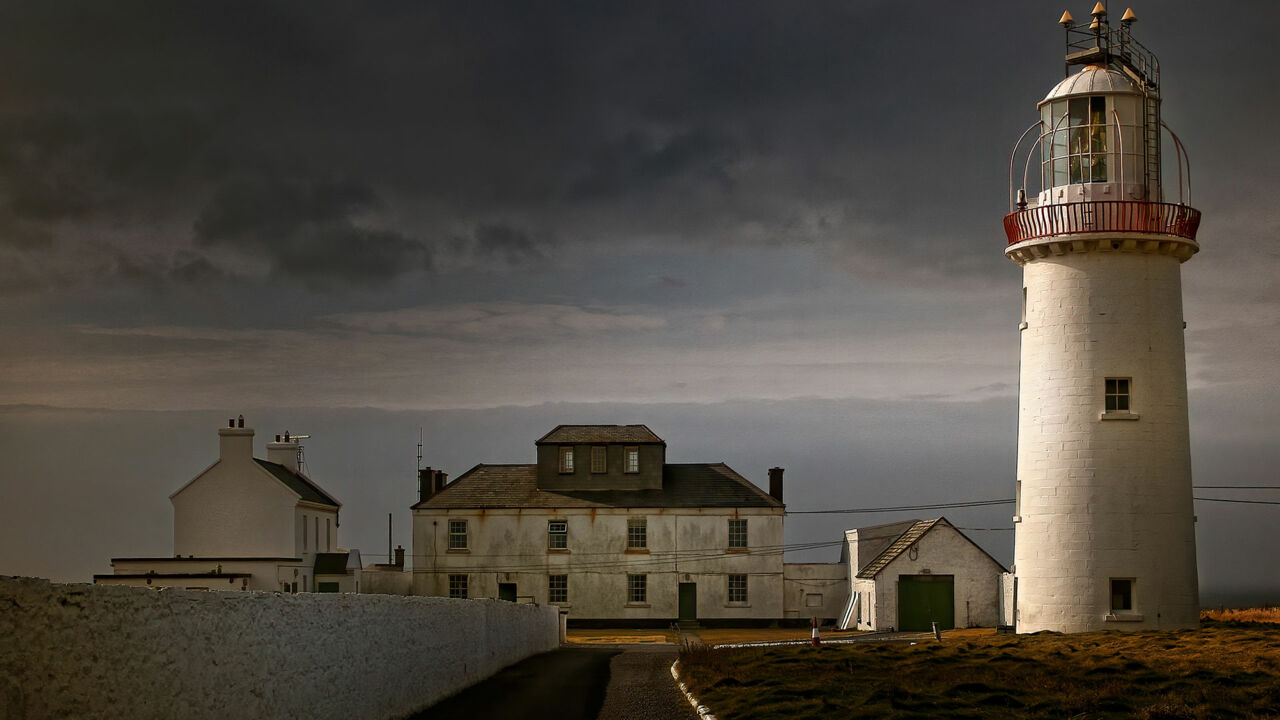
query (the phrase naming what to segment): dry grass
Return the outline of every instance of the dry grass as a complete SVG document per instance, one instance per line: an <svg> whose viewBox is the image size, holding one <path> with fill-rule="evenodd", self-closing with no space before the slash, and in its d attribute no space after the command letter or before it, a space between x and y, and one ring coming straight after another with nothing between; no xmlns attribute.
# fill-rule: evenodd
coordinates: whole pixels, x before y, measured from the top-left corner
<svg viewBox="0 0 1280 720"><path fill-rule="evenodd" d="M1229 622L1264 623L1280 623L1280 606L1262 606L1262 607L1238 609L1226 608L1206 610L1201 610L1201 621Z"/></svg>
<svg viewBox="0 0 1280 720"><path fill-rule="evenodd" d="M1168 720L1179 718L1280 718L1280 627L1267 625L1231 626L1211 623L1200 631L1013 635L969 634L914 645L873 643L839 646L730 649L685 648L681 655L681 674L697 697L723 719L860 717L893 718L953 717L992 718L1138 718Z"/></svg>

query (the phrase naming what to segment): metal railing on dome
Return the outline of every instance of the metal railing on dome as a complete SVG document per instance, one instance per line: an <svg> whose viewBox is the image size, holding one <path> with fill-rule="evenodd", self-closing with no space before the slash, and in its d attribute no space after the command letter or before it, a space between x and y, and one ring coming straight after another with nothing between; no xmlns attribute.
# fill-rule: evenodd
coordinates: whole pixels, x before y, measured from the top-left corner
<svg viewBox="0 0 1280 720"><path fill-rule="evenodd" d="M1033 239L1059 235L1110 232L1141 233L1170 235L1194 241L1202 214L1196 209L1180 204L1133 201L1092 201L1039 206L1010 213L1003 219L1009 245Z"/></svg>

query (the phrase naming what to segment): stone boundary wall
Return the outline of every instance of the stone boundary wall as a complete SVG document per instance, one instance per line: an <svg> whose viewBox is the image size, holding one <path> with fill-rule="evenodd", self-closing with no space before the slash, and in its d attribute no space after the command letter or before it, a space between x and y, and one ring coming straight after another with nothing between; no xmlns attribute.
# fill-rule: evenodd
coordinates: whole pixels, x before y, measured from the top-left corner
<svg viewBox="0 0 1280 720"><path fill-rule="evenodd" d="M397 718L422 709L528 656L559 646L557 608L495 601L377 595L282 594L249 592L208 592L51 583L40 579L0 577L0 720L59 718Z"/></svg>

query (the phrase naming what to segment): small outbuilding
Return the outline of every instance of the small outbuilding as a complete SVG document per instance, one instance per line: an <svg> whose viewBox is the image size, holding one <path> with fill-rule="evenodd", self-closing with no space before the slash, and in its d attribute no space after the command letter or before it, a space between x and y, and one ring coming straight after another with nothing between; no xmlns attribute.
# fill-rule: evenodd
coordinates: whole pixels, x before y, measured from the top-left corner
<svg viewBox="0 0 1280 720"><path fill-rule="evenodd" d="M961 627L995 627L1000 621L1002 565L944 517L927 521L913 520L846 531L846 540L842 554L849 567L850 596L840 623L843 629L928 631L936 621L940 630Z"/></svg>

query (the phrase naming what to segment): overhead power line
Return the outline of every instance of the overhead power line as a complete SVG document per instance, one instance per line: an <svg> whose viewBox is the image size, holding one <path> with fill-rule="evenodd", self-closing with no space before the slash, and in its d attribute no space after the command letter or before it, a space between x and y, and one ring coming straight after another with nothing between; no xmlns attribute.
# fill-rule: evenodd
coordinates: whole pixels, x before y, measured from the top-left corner
<svg viewBox="0 0 1280 720"><path fill-rule="evenodd" d="M1193 488L1200 489L1242 489L1275 490L1280 489L1280 486L1273 485L1271 486L1245 485L1193 485Z"/></svg>
<svg viewBox="0 0 1280 720"><path fill-rule="evenodd" d="M1209 498L1196 497L1195 500L1201 501L1227 503L1250 504L1275 505L1280 505L1280 501L1247 500L1243 499Z"/></svg>
<svg viewBox="0 0 1280 720"><path fill-rule="evenodd" d="M999 499L946 503L885 507L818 510L788 510L785 514L855 514L889 512L960 508L989 506L1015 503L1013 498Z"/></svg>

